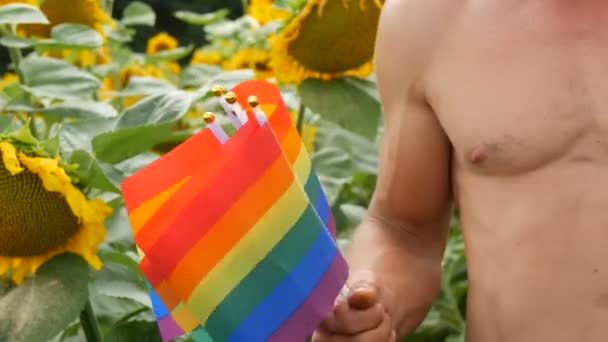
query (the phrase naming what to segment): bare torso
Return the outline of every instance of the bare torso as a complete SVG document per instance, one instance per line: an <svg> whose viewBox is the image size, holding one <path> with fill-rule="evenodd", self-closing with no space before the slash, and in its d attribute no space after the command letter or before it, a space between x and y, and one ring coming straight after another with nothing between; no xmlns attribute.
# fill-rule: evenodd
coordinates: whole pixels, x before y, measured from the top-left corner
<svg viewBox="0 0 608 342"><path fill-rule="evenodd" d="M470 342L608 341L608 4L604 1L552 1L490 0L484 1L460 1L451 8L449 29L438 44L426 80L427 99L453 145L453 186L461 214L467 249L470 284L467 337Z"/></svg>

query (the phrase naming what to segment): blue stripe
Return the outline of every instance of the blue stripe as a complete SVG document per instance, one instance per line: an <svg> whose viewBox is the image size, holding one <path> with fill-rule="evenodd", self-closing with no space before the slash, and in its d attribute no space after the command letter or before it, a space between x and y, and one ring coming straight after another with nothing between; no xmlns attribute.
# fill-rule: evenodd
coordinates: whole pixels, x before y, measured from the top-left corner
<svg viewBox="0 0 608 342"><path fill-rule="evenodd" d="M315 207L318 214L322 221L324 222L325 226L329 226L330 213L330 209L329 204L324 193L322 189L321 189L318 200L317 201Z"/></svg>
<svg viewBox="0 0 608 342"><path fill-rule="evenodd" d="M228 340L228 342L258 342L266 341L297 309L307 298L317 285L337 254L337 250L333 241L327 230L323 229L315 243L297 266L247 318L237 329Z"/></svg>
<svg viewBox="0 0 608 342"><path fill-rule="evenodd" d="M146 286L148 289L149 295L152 302L152 306L156 319L159 320L166 317L170 315L170 313L168 309L162 301L149 282L146 279Z"/></svg>

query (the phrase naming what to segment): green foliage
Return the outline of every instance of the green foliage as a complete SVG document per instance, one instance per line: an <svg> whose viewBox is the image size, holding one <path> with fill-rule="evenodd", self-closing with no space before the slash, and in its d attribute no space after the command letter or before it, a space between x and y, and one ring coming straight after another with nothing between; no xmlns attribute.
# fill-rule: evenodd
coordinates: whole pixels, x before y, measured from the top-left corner
<svg viewBox="0 0 608 342"><path fill-rule="evenodd" d="M20 66L20 70L24 77L27 90L36 96L57 99L79 99L90 98L92 95L101 85L100 81L92 75L79 69L65 61L52 58L32 56L24 60Z"/></svg>
<svg viewBox="0 0 608 342"><path fill-rule="evenodd" d="M378 132L378 128L381 115L381 107L375 89L375 84L370 81L359 79L343 78L330 81L324 81L315 79L311 79L304 81L300 88L302 100L309 108L323 116L323 118L336 123L354 133L360 134L369 139L374 139Z"/></svg>
<svg viewBox="0 0 608 342"><path fill-rule="evenodd" d="M156 21L156 14L154 10L147 4L142 2L137 1L133 1L124 9L123 14L121 21L122 24L128 26L154 26Z"/></svg>
<svg viewBox="0 0 608 342"><path fill-rule="evenodd" d="M13 342L46 341L60 332L78 316L88 297L88 266L80 257L66 254L55 258L43 265L37 273L36 277L28 279L23 285L6 289L6 282L4 286L4 293L0 298L0 340Z"/></svg>
<svg viewBox="0 0 608 342"><path fill-rule="evenodd" d="M15 3L2 6L0 9L0 24L44 24L48 23L48 20L44 14L40 10L33 6L24 4Z"/></svg>

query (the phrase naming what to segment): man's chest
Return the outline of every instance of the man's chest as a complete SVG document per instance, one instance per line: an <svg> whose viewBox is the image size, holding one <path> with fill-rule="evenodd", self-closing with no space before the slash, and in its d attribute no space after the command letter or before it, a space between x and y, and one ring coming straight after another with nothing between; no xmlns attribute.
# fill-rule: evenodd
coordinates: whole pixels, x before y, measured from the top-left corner
<svg viewBox="0 0 608 342"><path fill-rule="evenodd" d="M479 170L497 174L501 173L514 174L539 168L557 159L570 158L576 161L608 160L608 26L562 26L553 20L539 23L530 22L516 16L511 20L473 17L459 25L443 40L437 59L432 62L432 71L428 79L429 99L453 145L459 162Z"/></svg>

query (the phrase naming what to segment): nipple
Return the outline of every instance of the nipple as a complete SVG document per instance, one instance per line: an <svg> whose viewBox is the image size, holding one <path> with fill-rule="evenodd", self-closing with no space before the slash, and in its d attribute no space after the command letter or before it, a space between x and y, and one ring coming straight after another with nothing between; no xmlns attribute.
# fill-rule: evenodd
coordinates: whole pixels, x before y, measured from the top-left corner
<svg viewBox="0 0 608 342"><path fill-rule="evenodd" d="M489 152L489 148L484 144L483 144L476 147L470 152L469 157L469 161L474 164L480 164L487 160Z"/></svg>

